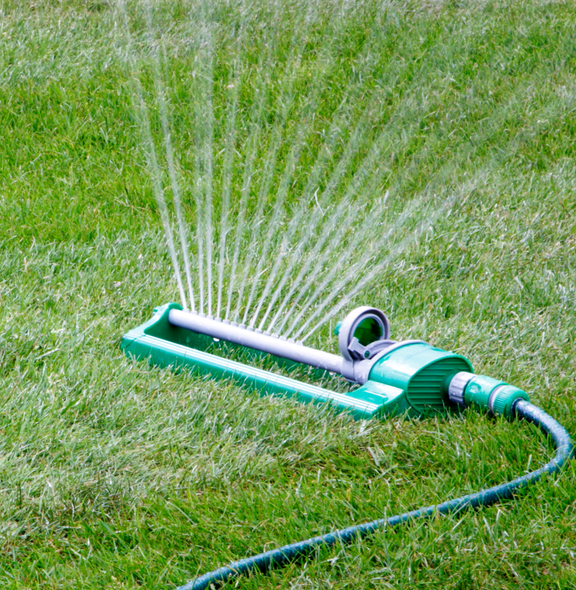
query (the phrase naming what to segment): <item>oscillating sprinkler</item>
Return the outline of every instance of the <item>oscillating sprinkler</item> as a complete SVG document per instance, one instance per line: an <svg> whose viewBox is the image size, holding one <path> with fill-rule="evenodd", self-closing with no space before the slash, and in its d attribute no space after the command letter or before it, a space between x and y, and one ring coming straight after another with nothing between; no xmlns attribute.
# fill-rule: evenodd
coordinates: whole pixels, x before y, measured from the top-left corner
<svg viewBox="0 0 576 590"><path fill-rule="evenodd" d="M509 482L480 492L396 516L358 525L267 552L223 567L186 584L179 590L199 590L228 581L243 573L279 567L310 553L317 547L349 542L383 527L398 525L416 518L458 511L468 507L486 506L511 496L520 488L560 469L572 454L572 443L565 429L543 411L530 403L527 393L500 380L474 373L471 363L463 356L437 348L421 340L391 340L389 320L382 311L372 307L360 307L350 312L336 327L340 356L309 347L295 341L199 313L183 310L179 304L171 303L155 309L152 319L123 336L122 347L128 356L148 360L152 364L177 369L186 368L218 378L232 379L261 393L291 395L305 402L329 404L336 409L348 411L357 418L367 419L397 415L416 416L473 406L510 419L518 417L533 422L552 438L557 449L556 456L540 469ZM215 348L226 348L225 342L338 375L359 386L346 393L340 393L207 352Z"/></svg>
<svg viewBox="0 0 576 590"><path fill-rule="evenodd" d="M315 349L290 340L197 313L183 310L178 304L172 303L156 309L152 320L124 335L122 346L128 355L141 359L149 358L152 363L163 366L188 367L217 377L232 378L261 392L295 395L304 401L332 404L336 409L351 411L358 418L382 417L407 413L411 416L442 411L450 407L476 405L509 417L513 404L519 399L529 400L525 392L502 381L474 374L471 363L463 356L436 348L421 340L396 341L391 339L389 322L383 311L370 307L360 307L350 312L336 329L341 356ZM259 369L209 353L206 349L223 341L228 342L339 375L360 387L346 393L339 393L267 371Z"/></svg>

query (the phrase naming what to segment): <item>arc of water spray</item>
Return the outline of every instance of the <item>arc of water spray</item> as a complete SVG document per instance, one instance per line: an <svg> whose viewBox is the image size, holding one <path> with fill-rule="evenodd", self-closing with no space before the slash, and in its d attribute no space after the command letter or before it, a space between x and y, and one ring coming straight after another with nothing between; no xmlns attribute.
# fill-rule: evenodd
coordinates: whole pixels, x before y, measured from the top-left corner
<svg viewBox="0 0 576 590"><path fill-rule="evenodd" d="M132 73L131 78L134 90L132 94L133 104L141 137L145 147L145 155L152 184L153 191L158 207L181 299L184 308L188 307L178 259L176 252L168 207L165 199L162 178L156 152L155 144L152 134L150 120L141 82L141 74L136 57L129 26L129 19L124 0L117 0L116 8L120 11L126 43L128 63ZM115 13L115 26L117 26L116 17L117 13Z"/></svg>
<svg viewBox="0 0 576 590"><path fill-rule="evenodd" d="M403 252L407 246L415 240L454 204L456 199L456 195L440 206L435 208L429 215L426 220L387 255L379 259L367 274L361 276L357 284L319 321L303 336L302 341L307 339L335 315L363 288L373 280L392 260ZM314 313L298 331L294 337L298 337L327 306L335 299L350 280L346 278L325 300L323 305ZM452 161L445 162L435 175L443 181L455 166ZM460 155L460 159L469 158L469 152ZM469 184L474 188L475 180L473 179ZM431 182L429 181L427 190L430 190Z"/></svg>
<svg viewBox="0 0 576 590"><path fill-rule="evenodd" d="M252 123L248 143L248 155L244 171L239 208L236 224L236 229L234 239L234 250L229 279L225 319L229 319L233 297L237 266L239 261L240 251L244 227L248 199L254 168L254 163L257 153L258 142L261 130L260 122L263 115L267 97L266 90L267 84L263 85L264 90L259 93L259 99L253 104L257 105L252 111ZM258 79L262 79L263 65L265 58L261 55L258 71ZM270 72L266 72L263 80L269 79ZM256 84L256 88L262 87Z"/></svg>
<svg viewBox="0 0 576 590"><path fill-rule="evenodd" d="M263 329L266 321L285 284L290 277L295 264L300 260L300 253L313 234L316 227L324 216L321 205L316 200L320 215L314 215L307 221L303 239L292 252L282 278L277 282L277 272L283 260L290 250L289 246L296 231L299 227L308 207L308 202L325 166L330 149L325 145L317 157L305 188L299 199L297 210L292 217L281 242L280 251L276 253L274 264L262 293L258 304L250 323L251 328L256 324L260 312L274 284L278 283L276 289L258 328ZM369 106L365 108L361 121L340 162L328 188L322 193L321 200L324 207L339 178L348 166L358 146L358 129L368 118L367 113L372 111L375 103L374 97ZM335 140L335 132L346 122L346 118L342 116L338 119L332 121L328 136L333 144ZM328 68L319 68L324 75L316 77L313 95L309 102L313 103L317 94L321 88L321 82L328 73ZM373 27L368 37L365 41L360 56L368 54L377 27ZM358 92L358 85L347 84L345 95L337 109L338 113L351 97L348 89L352 88ZM332 48L333 42L323 48L324 56L319 57L317 61L324 59L328 64ZM335 43L336 35L331 35L330 40Z"/></svg>
<svg viewBox="0 0 576 590"><path fill-rule="evenodd" d="M280 296L283 288L290 277L293 269L306 244L312 235L314 226L309 225L302 241L298 245L295 250L294 255L290 259L281 279L278 284L258 327L261 330L263 330L267 320L276 302ZM282 314L284 306L288 300L289 296L283 302L284 305L279 306L276 313L267 330L271 331L277 318ZM297 215L293 217L293 231L295 231L302 219L302 212L306 210L302 206ZM301 269L309 268L312 262L313 255L310 255ZM322 244L320 240L315 243L314 252L321 250ZM286 245L282 244L284 248L288 249L288 244L292 236L292 230L286 238ZM294 282L290 295L296 290L299 283L298 277ZM325 218L320 211L317 218Z"/></svg>
<svg viewBox="0 0 576 590"><path fill-rule="evenodd" d="M253 215L253 220L251 226L252 241L256 244L261 234L263 211L270 185L272 181L273 171L276 163L277 153L280 146L282 133L281 129L277 127L274 132L272 146L264 173L264 177L259 192L257 207ZM246 259L244 261L244 267L240 286L238 290L236 308L233 315L235 319L239 319L243 296L249 274L251 270L254 253L254 249L249 249ZM292 98L286 102L291 105Z"/></svg>
<svg viewBox="0 0 576 590"><path fill-rule="evenodd" d="M305 188L298 202L297 212L292 216L283 247L283 251L277 258L275 265L263 294L261 303L255 314L257 316L265 299L272 287L277 271L295 231L299 228L308 209L308 202L324 168L330 148L325 146L315 163ZM278 283L274 294L269 303L264 315L259 324L259 329L263 329L266 321L282 291L283 287L291 276L292 271L297 262L301 262L301 254L317 228L325 217L324 209L328 207L327 202L331 191L325 190L320 197L321 205L316 199L316 208L318 213L310 216L308 221L305 225L305 231L299 243L289 258L287 267ZM338 213L332 216L329 221L324 223L324 230L314 246L313 253L302 267L288 294L284 299L276 313L268 329L271 330L287 302L300 283L300 281L323 246L333 227L341 227L338 225L343 209L343 199L337 207ZM336 139L336 135L337 121L333 121L328 137L332 137L332 144ZM350 150L346 149L346 155L350 157ZM350 215L349 220L351 221L354 215Z"/></svg>
<svg viewBox="0 0 576 590"><path fill-rule="evenodd" d="M321 303L311 316L313 318L325 308L348 283L358 276L362 276L363 270L373 262L383 252L391 236L405 224L412 214L412 210L418 202L412 201L392 225L376 242L375 249L376 253L370 256L365 253L358 261L350 267L345 275L326 297L325 293L326 289L331 283L336 274L345 264L351 254L361 248L366 240L366 236L374 225L374 216L370 214L366 215L363 225L350 242L339 263L332 267L325 278L317 287L299 313L293 320L286 333L287 337L291 335L310 307L316 302L320 295L324 295ZM308 318L301 328L295 333L294 338L298 337L311 320Z"/></svg>
<svg viewBox="0 0 576 590"><path fill-rule="evenodd" d="M308 123L300 125L297 135L297 139L290 151L274 204L273 213L269 222L264 232L266 236L260 255L247 304L246 305L242 322L246 323L250 308L256 289L263 264L267 261L268 252L272 244L272 237L276 233L284 207L285 200L287 196L289 187L302 149L305 138L310 126L310 122L308 117ZM262 297L254 316L249 327L253 327L262 304L263 300ZM282 260L282 256L277 256L277 264ZM270 275L274 275L274 269Z"/></svg>
<svg viewBox="0 0 576 590"><path fill-rule="evenodd" d="M323 267L324 260L337 246L341 237L353 223L358 210L354 209L340 222L342 216L352 197L357 194L380 155L383 143L381 136L371 149L354 175L329 222L324 224L323 231L306 263L302 267L296 279L280 305L267 330L271 331L296 289L300 288L300 293L292 303L278 329L279 334L292 316L298 304ZM345 156L338 164L336 174L331 179L323 194L322 200L326 199L333 191L356 151L358 140L368 120L367 116L354 130L352 140L347 147ZM315 265L309 276L307 285L303 290L300 286L302 281L308 272L314 261ZM329 247L324 250L326 254L322 257L317 257L328 239L331 233L332 235ZM378 168L373 184L377 183L380 173ZM334 235L333 227L338 227Z"/></svg>
<svg viewBox="0 0 576 590"><path fill-rule="evenodd" d="M259 95L258 100L254 102L251 118L252 122L250 135L248 140L249 148L244 171L239 208L234 241L234 252L230 271L225 319L233 318L237 319L240 304L246 279L246 272L242 278L242 285L238 292L236 310L231 317L231 309L238 265L240 258L240 248L243 238L248 201L254 170L254 166L258 150L258 142L263 126L263 116L267 98L267 90L272 78L272 73L270 65L272 61L273 39L264 45L268 48L266 54L261 54L257 71L257 82L255 86L255 93ZM295 45L293 36L291 48L293 53ZM277 13L281 3L275 4ZM290 61L286 69L291 65ZM267 63L268 67L263 66ZM243 269L246 270L246 264Z"/></svg>
<svg viewBox="0 0 576 590"><path fill-rule="evenodd" d="M279 223L279 218L294 170L299 152L313 121L315 110L315 103L322 88L322 84L329 71L327 67L315 68L322 73L314 78L314 83L308 104L311 108L311 115L300 119L295 146L291 149L283 178L277 195L273 214L265 232L266 237L264 245L261 250L260 258L253 282L247 305L246 305L242 322L246 323L251 304L261 275L261 270L272 242L272 238L276 233ZM261 309L276 278L276 272L288 251L288 246L293 233L297 225L290 223L282 241L282 246L275 258L275 263L262 292L260 299L249 325L254 327ZM320 63L323 59L328 64L332 48L332 44L325 46L316 61ZM322 159L318 157L313 171L318 171L318 161ZM296 215L303 215L302 206ZM336 36L332 35L332 42ZM310 186L308 182L306 189Z"/></svg>
<svg viewBox="0 0 576 590"><path fill-rule="evenodd" d="M247 319L259 280L262 275L262 267L267 260L268 251L272 243L272 237L273 233L277 228L283 209L285 199L287 195L289 183L295 169L300 152L299 147L293 147L290 154L279 190L277 194L271 219L267 226L265 233L266 237L262 248L260 254L247 303L245 306L242 323L247 323ZM253 327L255 319L250 322L250 327Z"/></svg>
<svg viewBox="0 0 576 590"><path fill-rule="evenodd" d="M296 261L300 261L300 253L303 246L302 244L292 253L292 258L259 326L261 330L271 331L296 289L300 287L302 278L306 275L312 262L317 262L309 280L310 284L323 266L323 256L319 259L317 255L321 249L320 244L323 246L335 224L331 221L325 223L321 238L316 242L313 252L301 268L297 279L293 281L289 292L284 298L269 326L265 328L265 321L287 280ZM322 193L321 200L324 204L337 185L356 152L358 147L358 138L363 135L370 118L371 112L378 97L376 95L364 112L361 120L351 138L344 154L330 180L327 189ZM383 149L389 141L387 137L388 129L384 129L375 143L375 147L362 164L364 171L376 161L376 157L381 155ZM296 305L305 294L306 289L300 291L297 301L293 302L290 313L287 313L279 332L290 317ZM303 238L306 243L313 234L315 223L307 223L308 230ZM338 241L338 232L330 242L331 246L336 245ZM317 224L321 217L317 216L313 219ZM343 222L351 221L349 215ZM326 251L330 252L333 247L329 247ZM352 181L356 184L357 177Z"/></svg>
<svg viewBox="0 0 576 590"><path fill-rule="evenodd" d="M370 151L364 160L358 172L354 177L352 182L356 183L376 161L381 158L382 150L389 145L388 130L384 129L374 143ZM294 281L289 293L285 297L280 307L267 330L271 332L280 314L278 312L282 312L289 299L300 285L303 277L309 269L309 265L305 265L301 270L296 281ZM307 289L302 289L296 300L292 302L290 309L277 331L281 334L285 325L292 316L295 309L298 303L303 297ZM346 166L346 162L341 160L338 166L336 175L331 178L329 185L336 186L340 177L344 172ZM315 269L310 276L308 283L310 284L322 265L322 259L317 259ZM331 224L325 224L323 232L330 231ZM357 127L356 133L361 136L362 130L358 131L359 127Z"/></svg>
<svg viewBox="0 0 576 590"><path fill-rule="evenodd" d="M349 199L354 192L348 190L326 222L326 213L322 211L319 204L320 214L314 218L312 222L307 224L307 229L296 253L294 253L260 324L259 328L264 329L265 322L275 302L281 294L281 290L288 279L297 260L301 261L300 253L311 238L315 229L319 225L321 220L325 220L321 234L314 244L312 251L307 257L291 287L276 312L267 329L271 332L275 324L295 291L301 287L302 280L314 262L316 262L310 283L323 266L324 259L336 250L341 243L342 237L354 221L361 207L350 207ZM297 223L305 210L301 200L301 207L295 218ZM300 293L297 299L293 304L294 307L305 294L306 289L300 289ZM324 249L326 242L331 235L329 245ZM280 330L289 317L287 313ZM319 256L323 250L324 255Z"/></svg>
<svg viewBox="0 0 576 590"><path fill-rule="evenodd" d="M300 259L301 252L313 235L320 222L324 217L321 207L327 207L333 193L340 179L346 172L358 150L361 138L370 124L370 118L374 111L378 98L374 96L363 112L360 120L357 124L348 141L345 150L320 198L321 204L317 203L321 214L313 216L306 224L306 230L300 244L293 252L283 276L279 282L275 293L258 327L263 330L265 322L272 310L275 303L280 296L283 288L290 276L293 268ZM308 270L313 261L317 261L317 267L321 262L317 257L332 231L339 221L341 215L337 214L324 224L322 234L315 244L312 255L308 257L307 262L301 267L296 280L292 281L291 287L276 312L266 331L271 331L282 312ZM303 194L299 201L298 211L295 217L300 218L305 214L307 202L311 196L312 189L315 185L325 165L322 158L318 158ZM333 133L341 126L339 121L335 119L332 123L328 136L333 138ZM361 176L365 174L370 158L364 160L360 168ZM343 221L346 225L352 223L354 215L350 215ZM349 188L341 203L355 192ZM355 175L351 186L356 186L358 180ZM342 108L348 98L348 95L338 108ZM339 204L338 211L342 210ZM372 154L372 164L374 159Z"/></svg>
<svg viewBox="0 0 576 590"><path fill-rule="evenodd" d="M211 9L204 3L201 8L202 15L200 33L199 57L203 68L200 78L207 87L202 94L206 100L205 109L196 109L197 129L202 130L203 135L200 141L202 148L196 155L196 168L199 175L197 181L198 187L196 193L198 257L200 281L200 311L203 312L205 306L209 316L212 312L212 261L213 255L212 202L213 116L213 35L211 27ZM204 276L207 280L204 290ZM204 262L206 266L206 272L204 275Z"/></svg>
<svg viewBox="0 0 576 590"><path fill-rule="evenodd" d="M163 83L160 66L161 62L160 53L157 44L153 42L153 29L152 8L150 2L146 2L147 24L151 39L151 46L153 54L153 70L157 99L159 107L160 117L164 140L164 144L172 190L173 200L176 215L185 270L185 274L190 298L191 309L195 311L195 301L190 266L190 256L188 246L188 237L181 204L180 189L176 171L175 158L171 138L167 106L165 96L166 89Z"/></svg>
<svg viewBox="0 0 576 590"><path fill-rule="evenodd" d="M352 207L342 199L326 224L320 238L315 244L313 250L308 256L296 280L284 299L272 320L267 330L271 331L295 291L299 288L299 294L292 302L289 312L285 314L283 320L277 330L280 334L302 299L308 291L324 268L326 259L337 251L339 246L343 243L345 234L354 223L360 211L360 207ZM302 281L310 269L313 263L315 263L313 268L304 287L302 287ZM325 249L324 245L332 232L332 238ZM338 229L334 232L330 231L331 226ZM340 258L340 269L342 261L343 254ZM351 248L348 255L352 254L353 250ZM323 250L324 254L320 255Z"/></svg>
<svg viewBox="0 0 576 590"><path fill-rule="evenodd" d="M228 123L224 169L224 177L222 193L222 213L220 235L217 303L215 316L220 318L222 299L224 269L226 256L226 242L229 229L229 215L233 161L236 136L236 117L241 79L239 61L241 59L237 58L234 63L233 90L233 97L228 118ZM242 28L239 38L244 34Z"/></svg>
<svg viewBox="0 0 576 590"><path fill-rule="evenodd" d="M362 244L366 239L366 235L377 222L373 209L365 213L363 223L352 236L343 251L338 253L336 262L330 266L328 271L320 283L316 277L317 273L313 274L302 289L299 296L293 305L297 305L303 295L309 291L312 287L316 287L303 306L301 306L298 314L288 314L280 329L282 329L288 318L292 318L292 322L287 330L282 333L287 337L290 336L293 331L300 321L306 314L308 310L316 301L321 295L325 295L326 289L332 282L335 276L341 272L352 255L362 249ZM365 253L362 257L348 269L348 276L354 276L358 273L370 262L371 258ZM393 227L385 235L385 240L394 232Z"/></svg>
<svg viewBox="0 0 576 590"><path fill-rule="evenodd" d="M292 259L289 264L267 309L263 319L260 323L259 328L268 331L272 331L277 321L296 289L300 287L301 281L308 271L313 260L317 260L316 269L322 268L322 261L313 256L309 256L307 261L301 268L296 280L292 282L291 288L282 301L268 327L265 328L265 321L271 311L273 306L279 297L280 293L288 279L296 260L300 261L300 254L303 247L301 243L298 248L293 252ZM347 165L348 157L343 157L338 166L335 173L330 180L332 187L336 186ZM320 240L316 243L314 250L314 254L318 254L320 249L317 246L318 242L324 244L330 229L334 224L325 222L323 235ZM387 139L388 129L384 129L377 141L379 150ZM308 231L304 238L305 242L309 240L314 231ZM292 313L288 313L281 327L278 331L280 331ZM299 302L304 294L301 291L297 299ZM380 28L374 26L371 34ZM324 202L325 191L320 199ZM312 228L314 224L307 224L308 228ZM315 276L316 271L312 271L312 276ZM292 306L291 312L295 307L295 302ZM353 153L356 151L351 149L349 153ZM315 221L321 218L316 216Z"/></svg>
<svg viewBox="0 0 576 590"><path fill-rule="evenodd" d="M252 217L251 233L253 243L257 243L262 230L262 219L264 207L271 183L278 152L282 139L284 126L294 100L293 86L295 81L295 74L301 59L301 54L287 64L286 69L290 68L291 72L289 82L282 89L282 93L279 101L283 106L279 119L282 122L275 127L272 140L272 146L269 151L263 179L260 187L257 206L256 210ZM244 262L244 269L240 286L238 292L236 307L233 316L236 320L239 316L245 288L255 252L250 249ZM297 33L293 36L291 49L293 55L296 44Z"/></svg>
<svg viewBox="0 0 576 590"><path fill-rule="evenodd" d="M276 279L276 272L284 256L289 250L288 246L291 236L287 239L285 234L282 243L282 248L280 254L275 258L274 269L269 275L258 305L258 308L252 319L251 326L255 323L259 312L265 299L270 291ZM247 316L259 277L262 273L258 271L262 268L263 261L270 246L272 236L275 232L278 222L277 215L274 215L272 220L267 226L267 231L264 232L267 237L265 245L261 250L259 269L255 274L256 278L253 282L250 298L244 316L245 320ZM367 53L375 31L378 27L374 27L369 36L364 43L362 54ZM322 53L329 55L331 51L331 46L335 41L337 35L330 35L331 42L327 49L325 46ZM315 79L315 87L314 95L319 91L322 75ZM254 254L250 253L245 265L245 270L249 268ZM293 232L294 228L299 224L291 222L289 232ZM243 289L241 286L237 309L239 308ZM319 69L326 75L328 71L327 67ZM320 174L322 166L318 167L318 161L316 164L316 169ZM308 26L312 19L308 17L306 19L306 26ZM326 55L321 55L317 61L324 58L327 61ZM293 254L291 265L295 264L296 260ZM255 231L260 232L260 225L258 225ZM299 214L303 215L302 207L300 207ZM274 212L277 213L279 209L276 206ZM310 187L310 181L307 186L307 191ZM294 46L294 36L292 44L292 49ZM286 274L283 280L288 280ZM306 194L301 197L306 199Z"/></svg>
<svg viewBox="0 0 576 590"><path fill-rule="evenodd" d="M331 234L333 235L329 246L324 250L327 256L335 248L345 230L352 224L359 209L355 207L342 222L343 215L349 207L349 199L353 193L349 188L345 195L340 201L334 212L324 224L321 234L315 243L312 252L301 267L299 272L277 310L266 331L271 331L294 293L300 286L302 280L314 262L316 262L315 270L322 266L322 257L318 257ZM322 206L326 207L340 177L344 173L353 157L358 146L358 138L361 133L357 127L348 143L345 153L338 164L337 169L320 198L322 204L317 207L322 212ZM325 219L325 214L314 216L308 224L304 237L297 252L294 253L282 278L274 298L269 305L260 327L262 329L265 320L271 311L273 305L280 295L280 291L287 281L294 266L299 258L300 252L312 237L321 220ZM293 303L293 308L304 294L302 290L297 301ZM302 216L305 209L303 205L297 215ZM279 330L280 331L288 319L288 313ZM332 234L335 227L337 228L336 234ZM365 165L361 170L365 170Z"/></svg>
<svg viewBox="0 0 576 590"><path fill-rule="evenodd" d="M296 135L296 140L290 151L277 195L272 218L268 224L265 233L267 237L261 252L257 270L255 274L259 277L261 268L272 244L272 236L276 234L284 204L300 153L304 145L313 123L315 112L316 101L321 90L323 80L328 74L328 68L318 68L323 74L316 77L307 105L310 111L306 116L302 116ZM249 325L253 327L275 281L277 272L288 251L292 237L299 227L305 208L303 204L306 194L310 192L314 181L318 179L325 160L323 151L317 158L313 169L303 194L299 200L298 212L291 219L288 228L281 241L280 251L276 253L273 267L269 275ZM243 323L245 323L258 282L254 280L248 302L245 309ZM331 48L330 44L316 62L323 60L328 64Z"/></svg>

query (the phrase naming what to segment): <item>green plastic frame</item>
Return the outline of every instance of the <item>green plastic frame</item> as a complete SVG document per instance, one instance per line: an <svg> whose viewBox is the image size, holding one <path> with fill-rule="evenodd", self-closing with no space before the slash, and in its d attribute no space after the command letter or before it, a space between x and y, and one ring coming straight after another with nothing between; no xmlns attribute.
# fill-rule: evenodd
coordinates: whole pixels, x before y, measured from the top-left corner
<svg viewBox="0 0 576 590"><path fill-rule="evenodd" d="M130 331L123 336L121 346L128 357L140 360L146 359L155 366L169 367L175 370L187 369L200 374L220 379L229 379L261 394L284 395L294 397L305 403L328 404L338 411L349 411L355 418L366 419L404 412L408 408L403 389L384 384L370 381L353 391L345 393L339 393L288 377L254 367L206 352L209 347L216 343L213 338L170 325L168 318L170 309L183 309L179 304L171 303L155 308L153 317L142 325Z"/></svg>

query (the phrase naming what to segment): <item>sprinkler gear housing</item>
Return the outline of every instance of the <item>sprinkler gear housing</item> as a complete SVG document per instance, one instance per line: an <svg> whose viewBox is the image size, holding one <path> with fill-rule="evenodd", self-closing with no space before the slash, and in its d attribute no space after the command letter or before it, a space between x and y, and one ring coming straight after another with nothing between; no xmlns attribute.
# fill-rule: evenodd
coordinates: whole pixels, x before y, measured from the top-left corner
<svg viewBox="0 0 576 590"><path fill-rule="evenodd" d="M183 309L175 302L157 308L149 321L124 335L121 345L128 357L148 359L151 364L178 369L185 368L219 378L232 379L263 394L281 394L295 396L304 402L329 403L336 409L349 411L357 418L383 417L401 414L413 416L473 405L510 418L517 399L529 400L525 392L502 381L474 374L471 363L463 356L442 350L420 340L395 341L391 339L389 322L383 311L370 307L360 307L350 312L335 328L341 356L318 350L287 339ZM340 393L225 358L207 351L224 347L223 341L297 363L309 365L326 372L338 374L360 387L346 393Z"/></svg>

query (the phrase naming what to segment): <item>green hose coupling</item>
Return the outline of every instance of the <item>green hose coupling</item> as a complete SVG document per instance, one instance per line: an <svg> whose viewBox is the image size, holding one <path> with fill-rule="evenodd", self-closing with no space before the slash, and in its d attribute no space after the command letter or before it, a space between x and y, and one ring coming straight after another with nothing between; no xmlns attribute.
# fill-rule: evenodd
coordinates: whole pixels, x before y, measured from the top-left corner
<svg viewBox="0 0 576 590"><path fill-rule="evenodd" d="M508 418L512 416L512 409L515 402L519 399L529 401L529 396L523 390L491 377L464 372L460 372L453 376L448 387L449 398L454 402L460 405L469 406L474 405L478 407L488 409L495 414L503 415Z"/></svg>

